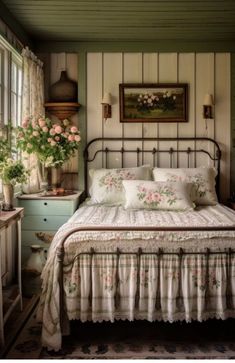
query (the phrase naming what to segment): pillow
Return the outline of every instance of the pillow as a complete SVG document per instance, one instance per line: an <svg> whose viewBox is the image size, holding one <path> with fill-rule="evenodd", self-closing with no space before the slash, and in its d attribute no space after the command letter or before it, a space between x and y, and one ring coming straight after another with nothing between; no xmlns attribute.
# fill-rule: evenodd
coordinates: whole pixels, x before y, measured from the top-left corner
<svg viewBox="0 0 235 363"><path fill-rule="evenodd" d="M90 169L91 184L90 193L92 203L122 204L124 203L125 199L125 195L123 186L121 181L128 179L151 180L151 171L150 166L146 165L146 166L131 168L109 169L96 169L98 170Z"/></svg>
<svg viewBox="0 0 235 363"><path fill-rule="evenodd" d="M214 205L218 203L218 201L215 189L215 178L217 174L216 170L213 168L200 167L198 168L175 168L177 169L154 168L153 171L154 181L169 181L173 182L178 181L193 183L194 186L193 191L194 197L193 199L197 205Z"/></svg>
<svg viewBox="0 0 235 363"><path fill-rule="evenodd" d="M195 205L191 200L190 195L192 184L188 183L178 182L156 182L152 181L130 180L124 180L123 184L125 191L126 200L125 207L127 209L152 209L161 210L182 211L194 209Z"/></svg>

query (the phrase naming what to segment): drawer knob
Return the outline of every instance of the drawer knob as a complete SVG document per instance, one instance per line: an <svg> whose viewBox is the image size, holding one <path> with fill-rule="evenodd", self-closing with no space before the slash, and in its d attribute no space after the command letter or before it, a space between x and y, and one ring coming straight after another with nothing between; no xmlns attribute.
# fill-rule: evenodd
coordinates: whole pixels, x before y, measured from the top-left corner
<svg viewBox="0 0 235 363"><path fill-rule="evenodd" d="M44 202L45 207L47 204L47 202Z"/></svg>
<svg viewBox="0 0 235 363"><path fill-rule="evenodd" d="M44 218L45 223L47 220L47 218Z"/></svg>

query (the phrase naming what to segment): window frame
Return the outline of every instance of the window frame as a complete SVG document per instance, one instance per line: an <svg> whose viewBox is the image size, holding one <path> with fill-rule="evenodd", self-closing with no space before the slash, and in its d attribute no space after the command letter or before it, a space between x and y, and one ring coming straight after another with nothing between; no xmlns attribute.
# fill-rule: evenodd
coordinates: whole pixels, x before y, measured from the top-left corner
<svg viewBox="0 0 235 363"><path fill-rule="evenodd" d="M18 126L21 119L22 112L22 92L23 70L22 68L23 64L22 58L20 54L0 35L0 42L1 64L0 63L1 70L0 74L1 80L1 91L2 91L0 95L1 99L0 122L0 134L5 134L11 146L12 144L11 133L8 128L12 123L14 126ZM16 92L16 120L12 121L12 109L13 105L12 98L13 91L12 90L12 67L14 63L17 69ZM19 92L18 86L19 78L19 71L21 68L21 92ZM2 199L2 182L0 179L0 199ZM19 96L21 99L21 104L20 111L18 108ZM18 188L16 188L16 192L18 192Z"/></svg>

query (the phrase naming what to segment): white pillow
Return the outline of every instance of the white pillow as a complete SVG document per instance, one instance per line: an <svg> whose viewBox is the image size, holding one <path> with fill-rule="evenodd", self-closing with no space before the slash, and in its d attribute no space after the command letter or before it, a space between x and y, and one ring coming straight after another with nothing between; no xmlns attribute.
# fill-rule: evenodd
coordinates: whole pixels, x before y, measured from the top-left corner
<svg viewBox="0 0 235 363"><path fill-rule="evenodd" d="M188 183L176 182L157 182L153 181L131 180L124 180L123 184L125 191L125 195L126 199L125 208L128 209L151 209L162 210L181 211L190 210L194 208L195 206L190 197L190 193L192 188L192 184Z"/></svg>
<svg viewBox="0 0 235 363"><path fill-rule="evenodd" d="M170 169L164 168L154 168L153 171L154 181L167 181L174 182L179 181L192 183L194 186L193 194L196 205L214 205L218 203L218 201L215 189L215 178L217 174L216 170L213 168L201 167L196 168L175 168Z"/></svg>
<svg viewBox="0 0 235 363"><path fill-rule="evenodd" d="M145 166L131 168L109 169L90 169L91 184L90 193L92 203L120 204L123 204L125 200L125 195L122 180L132 180L136 179L143 180L151 180L151 171L150 166L147 165Z"/></svg>

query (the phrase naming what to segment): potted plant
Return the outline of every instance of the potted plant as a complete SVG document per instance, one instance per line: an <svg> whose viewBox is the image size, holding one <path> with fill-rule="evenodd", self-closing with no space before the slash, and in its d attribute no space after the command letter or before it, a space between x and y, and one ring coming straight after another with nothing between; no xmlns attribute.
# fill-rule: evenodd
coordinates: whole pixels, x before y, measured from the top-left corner
<svg viewBox="0 0 235 363"><path fill-rule="evenodd" d="M69 160L70 157L74 155L76 148L77 150L81 139L79 132L76 126L70 125L70 123L67 119L57 123L53 123L51 119L42 117L37 119L32 117L24 119L22 126L18 127L17 132L17 147L29 154L35 153L41 165L42 179L45 184L47 176L46 169L50 167L60 168L65 161Z"/></svg>
<svg viewBox="0 0 235 363"><path fill-rule="evenodd" d="M3 191L4 201L3 208L6 212L7 211L13 210L13 208L14 186L18 183L25 183L30 172L26 170L21 160L14 160L12 157L8 157L0 161L0 178L2 179L3 185Z"/></svg>

